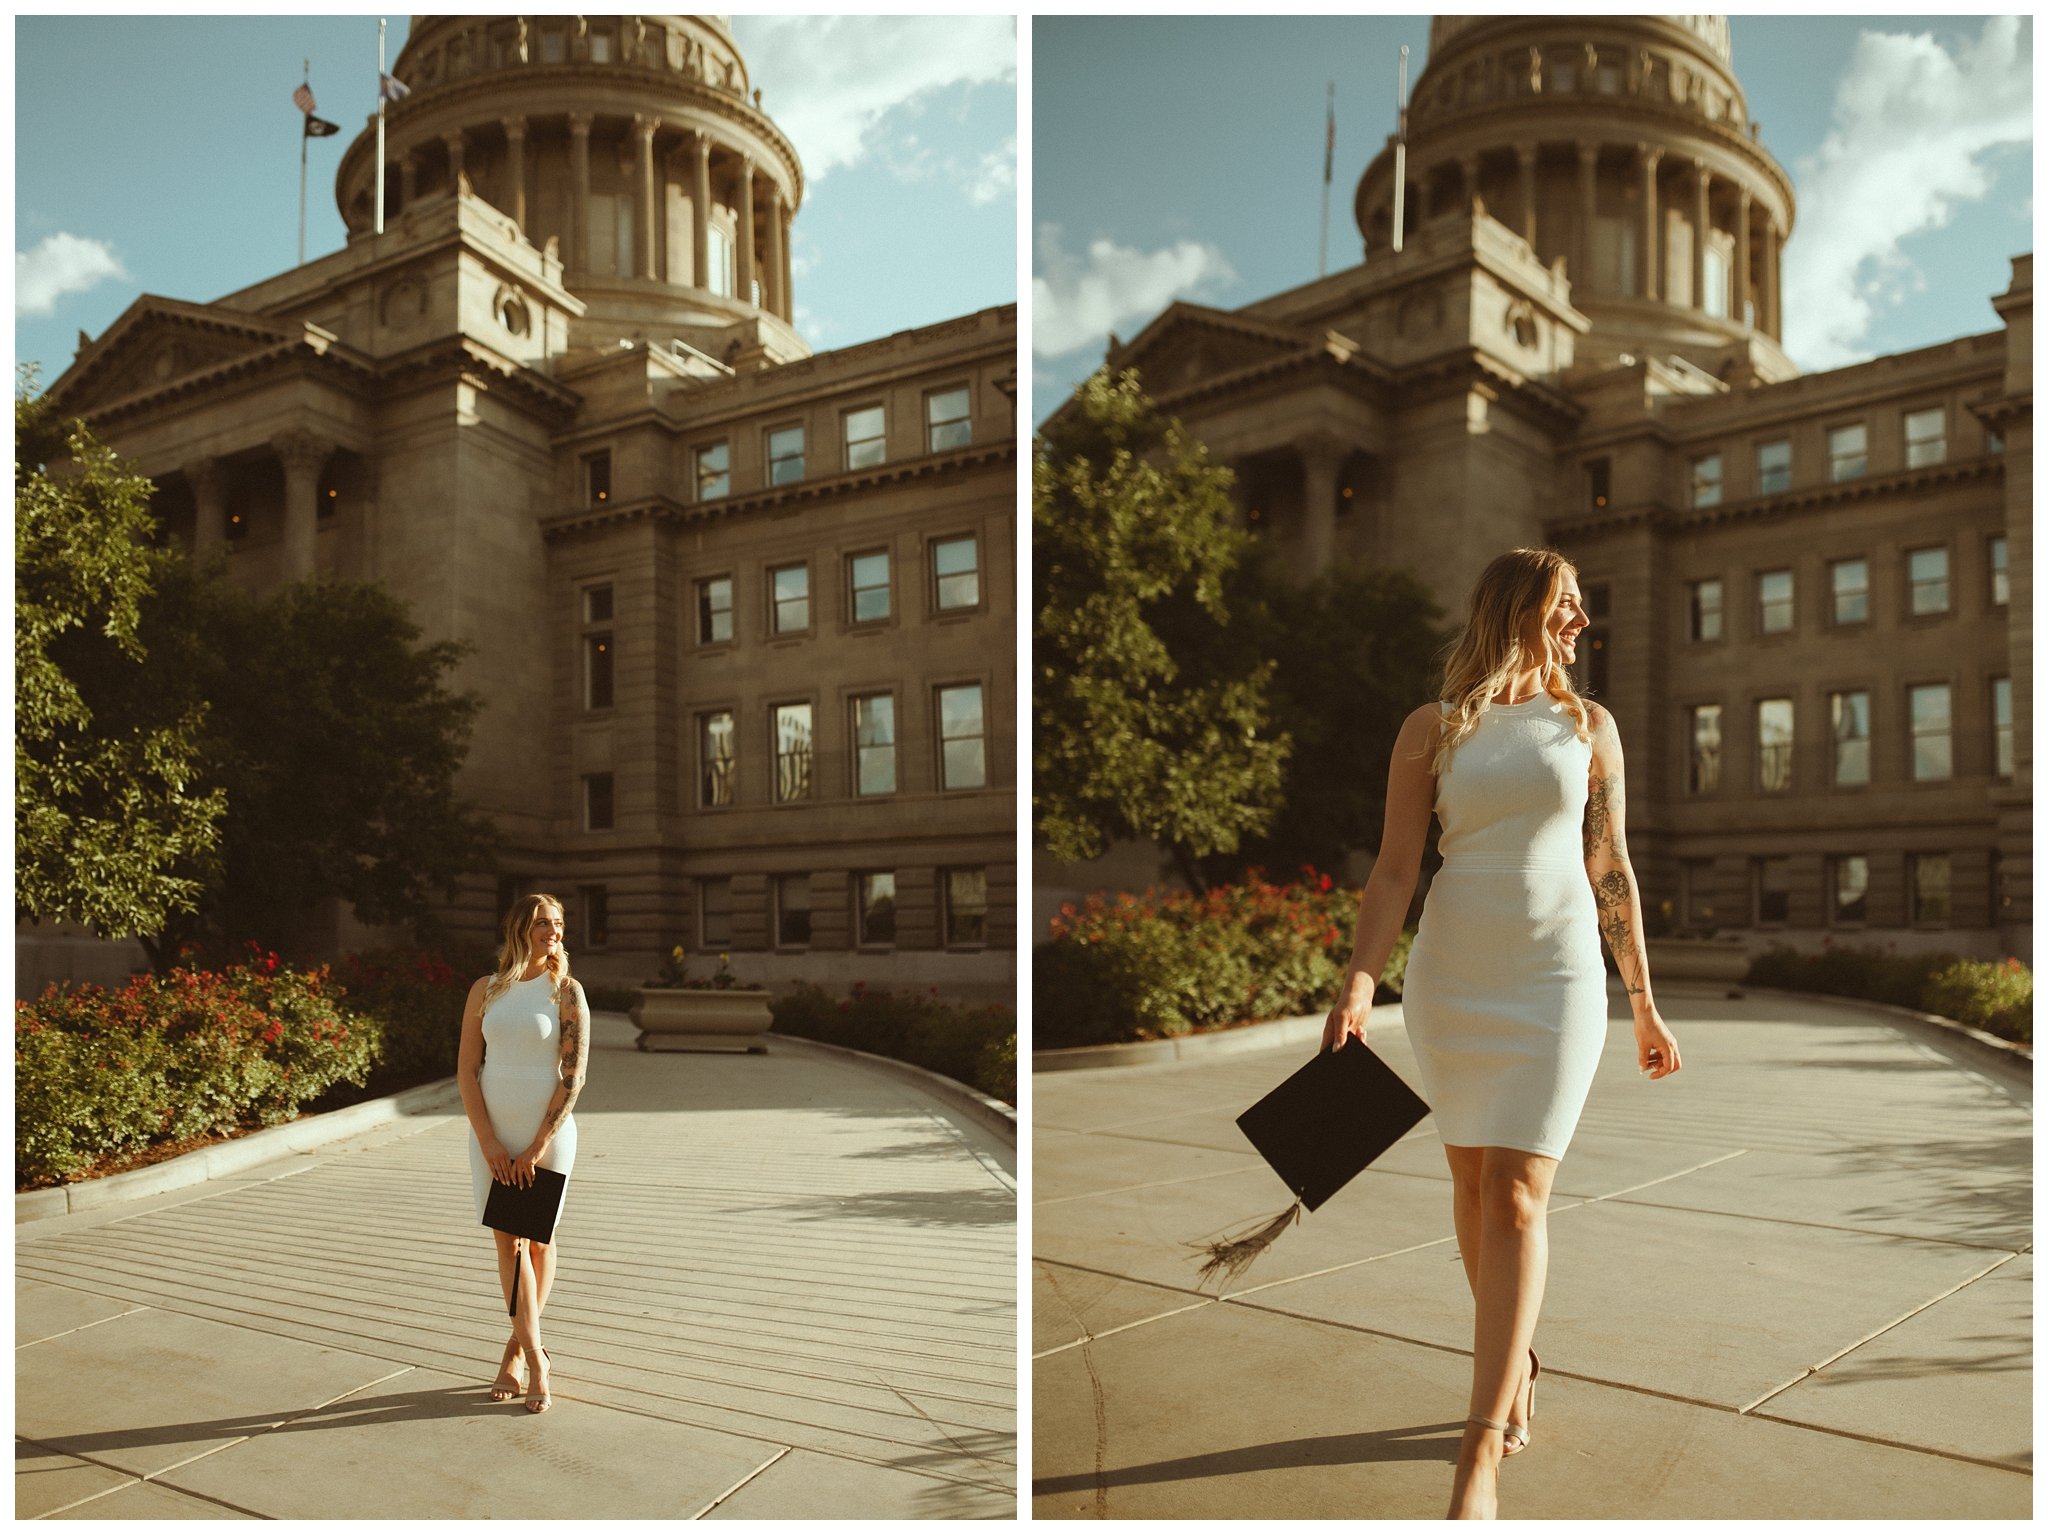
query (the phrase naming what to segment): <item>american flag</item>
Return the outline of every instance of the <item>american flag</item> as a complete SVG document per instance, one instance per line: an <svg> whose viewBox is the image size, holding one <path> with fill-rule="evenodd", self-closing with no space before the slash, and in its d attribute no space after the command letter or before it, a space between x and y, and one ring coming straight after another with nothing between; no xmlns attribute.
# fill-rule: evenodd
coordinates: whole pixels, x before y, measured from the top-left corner
<svg viewBox="0 0 2048 1535"><path fill-rule="evenodd" d="M303 112L310 116L314 113L316 107L315 98L308 85L303 84L293 92L292 99L294 103Z"/></svg>

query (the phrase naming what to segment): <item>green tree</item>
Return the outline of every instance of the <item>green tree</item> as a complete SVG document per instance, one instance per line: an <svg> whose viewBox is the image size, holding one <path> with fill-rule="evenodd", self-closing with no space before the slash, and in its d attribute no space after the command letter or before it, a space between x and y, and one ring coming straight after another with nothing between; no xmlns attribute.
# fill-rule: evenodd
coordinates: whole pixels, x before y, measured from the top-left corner
<svg viewBox="0 0 2048 1535"><path fill-rule="evenodd" d="M102 653L99 670L114 687L141 678L150 660L140 634L141 613L167 557L151 547L150 480L129 470L78 421L60 422L25 369L18 383L15 531L17 918L78 921L111 938L159 931L196 906L215 866L225 796L199 782L204 708L196 699L142 726L102 708L64 661L82 638Z"/></svg>
<svg viewBox="0 0 2048 1535"><path fill-rule="evenodd" d="M1207 464L1205 450L1173 421L1159 418L1132 371L1112 379L1105 368L1081 386L1075 409L1044 432L1033 465L1034 612L1034 815L1039 837L1052 856L1069 861L1098 856L1115 837L1151 839L1169 851L1191 885L1200 883L1200 859L1230 853L1269 825L1277 807L1289 741L1269 728L1266 694L1274 666L1227 640L1226 581L1250 545L1229 498L1230 472Z"/></svg>

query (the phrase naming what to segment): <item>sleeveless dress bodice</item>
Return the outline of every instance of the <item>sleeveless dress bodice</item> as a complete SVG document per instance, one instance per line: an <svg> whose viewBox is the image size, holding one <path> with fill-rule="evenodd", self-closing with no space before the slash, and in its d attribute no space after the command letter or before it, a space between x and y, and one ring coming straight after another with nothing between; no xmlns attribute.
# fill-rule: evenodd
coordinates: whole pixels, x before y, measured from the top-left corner
<svg viewBox="0 0 2048 1535"><path fill-rule="evenodd" d="M488 1003L481 1018L486 1056L478 1079L495 1136L515 1159L533 1141L561 1079L561 1022L551 977L544 975L513 983ZM573 1114L565 1116L538 1165L567 1174L574 1164L578 1132ZM491 1175L475 1134L468 1141L476 1216L481 1221Z"/></svg>

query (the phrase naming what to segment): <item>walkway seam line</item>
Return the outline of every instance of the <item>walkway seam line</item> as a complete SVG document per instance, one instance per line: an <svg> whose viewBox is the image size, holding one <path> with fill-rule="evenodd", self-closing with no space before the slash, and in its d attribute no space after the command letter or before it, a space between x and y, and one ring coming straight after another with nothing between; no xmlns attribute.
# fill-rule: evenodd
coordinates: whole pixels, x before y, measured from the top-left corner
<svg viewBox="0 0 2048 1535"><path fill-rule="evenodd" d="M771 1457L717 1496L690 1518L700 1521L745 1486L791 1452L792 1446L781 1445Z"/></svg>
<svg viewBox="0 0 2048 1535"><path fill-rule="evenodd" d="M27 1348L73 1336L92 1327L101 1325L144 1310L153 1309L145 1304L138 1303L129 1305L127 1309L108 1317L100 1318L43 1338L32 1339L28 1342L16 1345L17 1354ZM92 1294L96 1292L74 1290L73 1293ZM60 1285L56 1288L70 1289L73 1287Z"/></svg>
<svg viewBox="0 0 2048 1535"><path fill-rule="evenodd" d="M1873 1331L1811 1367L1798 1376L1774 1388L1745 1406L1736 1409L1738 1413L1747 1415L1766 1402L1817 1374L1846 1356L1989 1275L2019 1257L2018 1253L2009 1253L1993 1264Z"/></svg>

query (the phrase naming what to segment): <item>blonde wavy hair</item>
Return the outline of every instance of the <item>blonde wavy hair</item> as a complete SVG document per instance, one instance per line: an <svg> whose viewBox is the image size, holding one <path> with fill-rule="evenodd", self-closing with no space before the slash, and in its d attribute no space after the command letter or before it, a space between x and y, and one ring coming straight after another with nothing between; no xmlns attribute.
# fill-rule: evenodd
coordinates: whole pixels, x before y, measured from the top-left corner
<svg viewBox="0 0 2048 1535"><path fill-rule="evenodd" d="M530 960L531 950L527 931L542 908L552 908L558 924L565 923L565 908L559 899L543 892L519 897L508 911L503 922L502 941L495 972L486 984L483 1000L484 1007L515 982ZM552 979L551 989L558 998L570 978L569 956L565 945L559 945L545 965Z"/></svg>
<svg viewBox="0 0 2048 1535"><path fill-rule="evenodd" d="M1546 617L1558 598L1565 573L1577 574L1576 568L1555 550L1516 548L1490 561L1473 586L1467 623L1446 661L1440 700L1451 707L1431 767L1432 774L1442 773L1456 747L1470 735L1494 698L1517 672L1538 664L1544 693L1564 704L1575 721L1575 733L1583 742L1591 739L1589 708L1573 687L1561 650L1547 628ZM1525 637L1534 628L1542 653L1531 654Z"/></svg>

